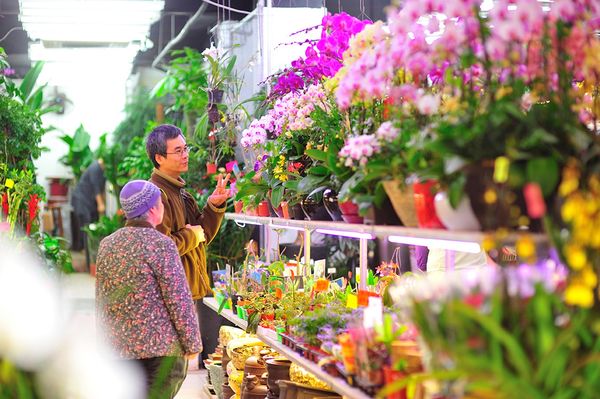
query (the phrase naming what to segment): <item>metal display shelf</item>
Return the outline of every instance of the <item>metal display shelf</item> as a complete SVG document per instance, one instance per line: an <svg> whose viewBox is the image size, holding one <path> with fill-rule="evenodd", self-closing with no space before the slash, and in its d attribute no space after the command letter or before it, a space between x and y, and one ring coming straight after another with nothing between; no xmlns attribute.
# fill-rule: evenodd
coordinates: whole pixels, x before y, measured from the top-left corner
<svg viewBox="0 0 600 399"><path fill-rule="evenodd" d="M222 316L231 322L235 325L245 330L247 329L247 321L240 318L229 309L223 309L220 314ZM219 307L218 303L214 297L203 297L203 303L213 310L218 313Z"/></svg>
<svg viewBox="0 0 600 399"><path fill-rule="evenodd" d="M330 385L332 389L341 395L353 399L367 399L371 397L360 390L351 386L343 380L328 374L315 363L301 356L277 340L276 331L258 327L257 334L258 338L266 344L291 361L299 365L313 374L318 378ZM245 330L247 327L247 322L239 318L229 309L222 309L221 315L239 327ZM208 307L217 312L219 307L215 298L211 297L206 297L202 300Z"/></svg>
<svg viewBox="0 0 600 399"><path fill-rule="evenodd" d="M360 390L351 386L342 379L332 376L324 371L315 363L301 356L288 347L279 342L277 339L275 331L258 327L257 336L265 343L282 355L310 372L323 381L330 385L333 390L342 395L348 398L357 399L367 399L371 397Z"/></svg>
<svg viewBox="0 0 600 399"><path fill-rule="evenodd" d="M265 225L274 228L290 228L300 230L327 230L331 232L349 232L369 234L375 237L397 236L425 240L430 244L442 249L457 250L456 243L481 243L486 237L494 237L494 232L489 233L476 231L454 231L439 229L433 229L411 228L399 226L352 224L341 222L296 220L271 217L261 217L232 213L226 213L224 218L236 221L239 224ZM526 233L512 232L500 237L502 242L508 244L516 242L519 237ZM542 244L548 242L546 234L527 234L537 244Z"/></svg>
<svg viewBox="0 0 600 399"><path fill-rule="evenodd" d="M304 258L307 260L311 259L310 248L311 234L315 232L324 234L341 236L359 239L360 245L360 254L359 265L360 279L359 286L364 290L367 279L368 267L367 263L368 241L377 237L384 238L393 243L410 245L425 246L431 249L445 250L445 260L446 270L454 270L455 252L463 252L475 254L482 252L481 244L487 239L498 241L505 245L513 245L518 239L526 234L537 247L548 243L547 235L541 234L532 234L524 232L514 232L502 234L492 232L464 231L454 231L439 229L431 229L411 228L399 226L352 224L342 222L297 220L268 217L260 217L234 213L226 213L224 218L232 220L241 227L250 224L265 227L275 230L280 229L291 229L304 231ZM265 247L266 262L270 263L271 245L269 240L270 234L265 234Z"/></svg>

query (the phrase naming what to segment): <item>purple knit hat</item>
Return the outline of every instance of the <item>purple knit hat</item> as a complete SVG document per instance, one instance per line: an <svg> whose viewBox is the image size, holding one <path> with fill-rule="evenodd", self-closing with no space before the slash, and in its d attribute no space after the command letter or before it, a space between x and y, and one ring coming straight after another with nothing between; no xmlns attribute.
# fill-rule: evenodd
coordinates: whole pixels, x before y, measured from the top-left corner
<svg viewBox="0 0 600 399"><path fill-rule="evenodd" d="M158 187L149 181L141 180L132 180L124 186L120 193L120 203L127 219L131 219L140 216L152 208L160 197L161 193Z"/></svg>

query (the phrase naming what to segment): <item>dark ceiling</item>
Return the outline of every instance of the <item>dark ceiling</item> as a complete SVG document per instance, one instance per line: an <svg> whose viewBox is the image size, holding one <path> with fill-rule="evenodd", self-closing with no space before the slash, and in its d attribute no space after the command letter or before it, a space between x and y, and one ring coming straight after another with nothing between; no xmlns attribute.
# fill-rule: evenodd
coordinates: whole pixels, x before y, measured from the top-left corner
<svg viewBox="0 0 600 399"><path fill-rule="evenodd" d="M188 21L201 7L203 0L166 0L163 14L160 20L153 24L150 29L150 39L154 45L151 49L138 53L134 62L134 69L140 66L150 66L157 56L184 27ZM30 67L30 61L28 55L28 38L21 25L18 21L18 0L0 0L0 40L0 47L4 48L9 58L9 62L16 71L16 76L22 76ZM384 8L389 5L391 0L271 0L274 7L298 7L303 6L318 7L325 4L330 13L342 11L358 17L368 18L372 20L385 19ZM179 42L170 46L169 50L180 49L187 46L201 50L210 46L211 38L210 30L219 20L241 20L246 14L220 10L214 5L206 4L201 15L191 23ZM256 6L258 0L211 0L217 3L224 4L232 8L251 12ZM168 53L160 61L168 62ZM364 3L364 9L361 10L360 2Z"/></svg>

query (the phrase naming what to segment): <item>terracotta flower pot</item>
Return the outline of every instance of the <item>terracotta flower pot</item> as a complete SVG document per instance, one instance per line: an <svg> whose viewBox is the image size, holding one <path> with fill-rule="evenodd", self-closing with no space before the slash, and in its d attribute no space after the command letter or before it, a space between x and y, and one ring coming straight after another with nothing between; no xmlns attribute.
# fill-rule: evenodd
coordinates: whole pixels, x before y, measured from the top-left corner
<svg viewBox="0 0 600 399"><path fill-rule="evenodd" d="M286 219L290 219L290 210L289 205L287 201L282 201L280 207L281 205L282 213L282 217Z"/></svg>
<svg viewBox="0 0 600 399"><path fill-rule="evenodd" d="M418 221L414 201L414 193L412 184L404 185L403 186L399 180L382 181L385 190L397 215L400 219L403 225L407 227L418 227Z"/></svg>
<svg viewBox="0 0 600 399"><path fill-rule="evenodd" d="M61 179L57 179L53 178L50 182L49 188L50 192L50 196L67 196L68 194L68 184L66 183L61 182Z"/></svg>
<svg viewBox="0 0 600 399"><path fill-rule="evenodd" d="M207 162L206 165L207 170L207 174L210 175L215 174L217 171L217 166L216 164Z"/></svg>
<svg viewBox="0 0 600 399"><path fill-rule="evenodd" d="M434 201L435 189L437 185L437 181L433 180L428 180L423 182L418 182L413 184L415 207L419 224L419 227L423 228L442 229L444 228L435 211Z"/></svg>
<svg viewBox="0 0 600 399"><path fill-rule="evenodd" d="M270 216L269 205L267 201L265 200L266 201L261 201L258 206L257 213L258 216L267 217L269 217Z"/></svg>
<svg viewBox="0 0 600 399"><path fill-rule="evenodd" d="M239 200L237 201L235 201L234 204L235 213L242 213L243 207L243 201Z"/></svg>

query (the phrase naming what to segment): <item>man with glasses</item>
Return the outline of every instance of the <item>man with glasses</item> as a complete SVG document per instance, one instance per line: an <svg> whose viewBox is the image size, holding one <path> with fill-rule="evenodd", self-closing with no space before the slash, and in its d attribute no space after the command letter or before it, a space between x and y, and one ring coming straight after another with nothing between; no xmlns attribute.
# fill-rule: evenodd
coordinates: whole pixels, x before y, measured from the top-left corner
<svg viewBox="0 0 600 399"><path fill-rule="evenodd" d="M218 177L217 187L208 199L207 204L201 212L193 196L185 190L185 181L181 178L182 174L188 171L189 149L181 130L174 125L164 124L157 127L149 134L146 144L147 153L155 168L149 180L162 190L162 200L165 207L163 221L156 229L174 240L182 261L193 299L197 301L203 345L206 353L215 349L218 326L206 321L211 315L206 315L209 311L203 308L202 298L211 292L210 282L207 268L206 249L219 230L226 208L225 203L230 194L227 184L230 176Z"/></svg>

